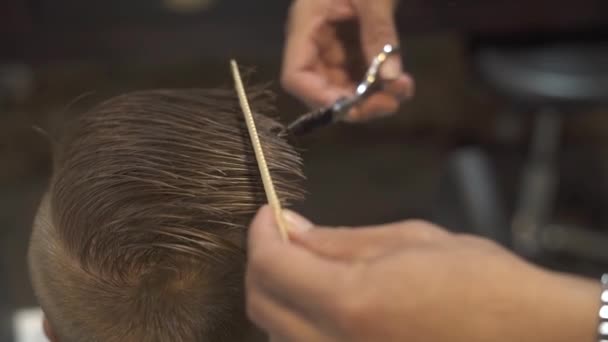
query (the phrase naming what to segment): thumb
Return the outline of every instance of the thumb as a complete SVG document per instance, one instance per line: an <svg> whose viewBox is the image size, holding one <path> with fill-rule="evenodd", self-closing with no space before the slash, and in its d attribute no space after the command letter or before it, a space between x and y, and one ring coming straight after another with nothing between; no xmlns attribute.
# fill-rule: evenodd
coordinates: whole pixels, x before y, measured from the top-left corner
<svg viewBox="0 0 608 342"><path fill-rule="evenodd" d="M268 248L267 245L277 244L280 245L284 244L280 233L279 226L276 222L274 212L270 205L263 205L258 211L249 225L248 236L248 247L250 251L254 251L259 248ZM283 213L282 213L288 225L290 232L304 231L312 228L314 224L309 221L298 214L284 208ZM259 247L263 245L266 247Z"/></svg>
<svg viewBox="0 0 608 342"><path fill-rule="evenodd" d="M429 223L421 221L409 220L381 225L355 228L343 227L317 227L313 229L290 231L290 237L292 242L322 257L344 261L365 260L373 259L399 249L418 246L423 246L438 242L448 235L446 231Z"/></svg>
<svg viewBox="0 0 608 342"><path fill-rule="evenodd" d="M378 1L357 1L359 16L360 31L361 43L364 55L368 64L372 61L375 56L380 53L386 44L399 45L399 39L395 24L394 13L396 4L396 0L380 0ZM390 80L397 79L402 73L401 56L396 54L389 57L382 67L380 73L383 78Z"/></svg>
<svg viewBox="0 0 608 342"><path fill-rule="evenodd" d="M326 258L344 261L365 260L374 258L384 254L388 250L392 250L396 247L400 247L402 243L389 230L380 228L368 230L359 228L357 229L344 227L340 228L324 228L318 227L313 230L303 233L292 234L291 239L292 242L309 250L316 254Z"/></svg>
<svg viewBox="0 0 608 342"><path fill-rule="evenodd" d="M277 244L281 244L282 242L278 226L275 220L272 208L268 205L263 205L258 211L249 226L248 235L249 235L248 242L248 247L249 251L254 251L262 246Z"/></svg>

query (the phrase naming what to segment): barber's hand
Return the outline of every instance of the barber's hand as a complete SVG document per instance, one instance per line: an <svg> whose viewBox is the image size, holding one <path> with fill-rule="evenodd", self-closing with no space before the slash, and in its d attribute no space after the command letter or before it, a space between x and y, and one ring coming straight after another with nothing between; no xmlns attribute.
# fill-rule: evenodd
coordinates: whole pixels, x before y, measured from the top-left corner
<svg viewBox="0 0 608 342"><path fill-rule="evenodd" d="M291 7L287 30L287 39L283 59L282 82L285 89L312 107L319 107L329 105L341 97L353 95L356 86L362 79L367 68L374 56L381 52L384 45L399 43L393 17L397 0L295 0ZM390 57L381 69L381 76L385 79L392 80L384 90L373 95L350 112L347 118L352 121L359 121L396 112L401 101L412 96L414 89L413 80L402 71L400 56L395 55ZM347 22L354 22L357 26L351 25L349 31ZM359 37L352 38L353 32Z"/></svg>
<svg viewBox="0 0 608 342"><path fill-rule="evenodd" d="M249 260L246 279L247 310L252 321L269 333L273 341L380 341L527 342L594 341L600 287L592 281L546 271L531 265L490 241L467 235L456 235L422 221L409 221L374 227L328 229L316 227L290 212L286 213L286 218L292 228L290 244L282 242L270 209L264 206L251 224L249 240Z"/></svg>

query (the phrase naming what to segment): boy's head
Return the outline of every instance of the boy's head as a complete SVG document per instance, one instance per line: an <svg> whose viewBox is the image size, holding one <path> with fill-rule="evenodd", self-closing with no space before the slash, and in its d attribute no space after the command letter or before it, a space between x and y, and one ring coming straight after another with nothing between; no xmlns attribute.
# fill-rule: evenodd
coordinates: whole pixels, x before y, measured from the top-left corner
<svg viewBox="0 0 608 342"><path fill-rule="evenodd" d="M255 333L245 316L243 292L246 226L259 206L266 200L249 137L235 93L230 90L160 90L138 92L116 97L96 107L74 121L56 147L54 175L35 220L29 253L30 271L34 288L48 321L50 333L59 342L92 341L246 341ZM297 181L302 178L299 156L282 137L283 127L267 117L257 116L256 121L262 143L277 190L284 200L294 200L302 195ZM255 89L248 94L254 111L268 111L267 94L261 89Z"/></svg>

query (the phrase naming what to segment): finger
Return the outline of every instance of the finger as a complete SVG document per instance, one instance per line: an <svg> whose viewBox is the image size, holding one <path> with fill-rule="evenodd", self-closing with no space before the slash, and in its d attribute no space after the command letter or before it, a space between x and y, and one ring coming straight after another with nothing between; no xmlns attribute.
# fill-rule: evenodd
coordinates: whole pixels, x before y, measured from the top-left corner
<svg viewBox="0 0 608 342"><path fill-rule="evenodd" d="M295 311L310 314L326 308L328 304L335 295L335 287L341 283L345 270L345 266L323 258L293 243L286 243L282 241L270 207L264 206L258 213L251 224L249 230L247 276L252 285L264 290L268 295L274 297L276 301L291 307Z"/></svg>
<svg viewBox="0 0 608 342"><path fill-rule="evenodd" d="M367 59L369 64L377 54L381 52L385 44L399 45L399 39L394 20L394 16L395 0L380 0L375 2L367 1L356 1L359 13L359 19L361 34L361 43L363 48L363 52ZM402 73L401 59L400 55L392 55L385 62L380 71L382 77L386 79L397 79Z"/></svg>
<svg viewBox="0 0 608 342"><path fill-rule="evenodd" d="M346 120L360 122L391 114L398 110L400 103L395 97L385 93L377 93L370 96L356 108L359 110L350 112Z"/></svg>
<svg viewBox="0 0 608 342"><path fill-rule="evenodd" d="M352 4L350 0L332 0L332 6L330 6L329 11L328 20L333 21L341 21L349 19L355 17L356 13ZM311 0L304 0L309 1Z"/></svg>
<svg viewBox="0 0 608 342"><path fill-rule="evenodd" d="M335 43L327 45L321 52L321 58L324 62L326 64L331 67L339 67L346 72L345 66L348 58L346 50L342 43L337 43L337 37L333 37Z"/></svg>
<svg viewBox="0 0 608 342"><path fill-rule="evenodd" d="M342 97L350 96L353 94L347 89L341 88L334 85L323 75L317 71L302 70L285 74L282 78L282 86L287 92L298 98L311 108L315 108L327 106L332 104Z"/></svg>
<svg viewBox="0 0 608 342"><path fill-rule="evenodd" d="M323 43L318 37L321 32L326 25L327 15L326 9L312 6L300 1L292 9L290 19L289 30L285 47L281 75L281 84L287 92L299 98L311 107L325 106L348 94L347 91L332 84L323 73L321 59L322 48L319 43ZM329 46L333 45L326 42L322 45Z"/></svg>
<svg viewBox="0 0 608 342"><path fill-rule="evenodd" d="M349 93L354 93L354 89L355 87L346 71L342 68L338 67L328 67L325 72L327 76L331 83L344 89L348 89Z"/></svg>
<svg viewBox="0 0 608 342"><path fill-rule="evenodd" d="M361 121L395 113L399 108L402 101L413 96L414 88L414 83L412 78L406 75L403 75L394 81L387 83L383 91L372 95L358 106L355 108L358 110L349 112L347 120L352 121Z"/></svg>
<svg viewBox="0 0 608 342"><path fill-rule="evenodd" d="M435 242L446 237L448 233L444 230L428 223L419 221L406 221L381 226L352 228L319 228L303 231L294 231L291 235L292 241L317 254L327 258L351 261L371 259L384 255L398 249L427 244Z"/></svg>
<svg viewBox="0 0 608 342"><path fill-rule="evenodd" d="M412 77L404 74L392 81L384 83L383 91L391 95L400 100L408 99L414 96L415 88L415 83Z"/></svg>
<svg viewBox="0 0 608 342"><path fill-rule="evenodd" d="M299 316L288 308L274 301L268 297L261 291L257 290L254 286L246 285L246 302L247 314L251 321L268 334L272 336L271 341L296 341L296 338L309 338L305 341L309 341L318 340L313 338L316 335L314 326L308 321Z"/></svg>
<svg viewBox="0 0 608 342"><path fill-rule="evenodd" d="M359 260L372 259L384 254L388 250L392 250L395 248L402 247L402 243L394 236L399 234L393 230L386 228L378 228L367 230L351 228L315 228L314 231L308 232L304 234L294 234L292 238L293 242L302 246L323 257L352 262Z"/></svg>

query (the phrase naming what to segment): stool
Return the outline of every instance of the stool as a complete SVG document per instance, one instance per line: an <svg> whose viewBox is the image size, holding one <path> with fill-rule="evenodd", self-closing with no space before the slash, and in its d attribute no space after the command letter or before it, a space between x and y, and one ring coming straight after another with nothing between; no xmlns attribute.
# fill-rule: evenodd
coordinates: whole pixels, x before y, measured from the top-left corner
<svg viewBox="0 0 608 342"><path fill-rule="evenodd" d="M521 114L532 114L533 124L528 154L524 164L512 219L509 219L496 186L495 174L489 165L489 158L480 149L467 149L455 152L449 161L451 178L459 177L460 199L465 202L466 222L473 224L472 233L484 235L511 247L518 253L531 258L537 257L548 251L564 253L608 264L608 235L580 227L569 227L549 224L553 213L559 177L557 161L560 149L563 116L576 114L593 107L608 104L608 40L598 39L562 39L558 38L552 39L481 39L472 44L471 55L473 64L479 77L484 83L503 97Z"/></svg>

